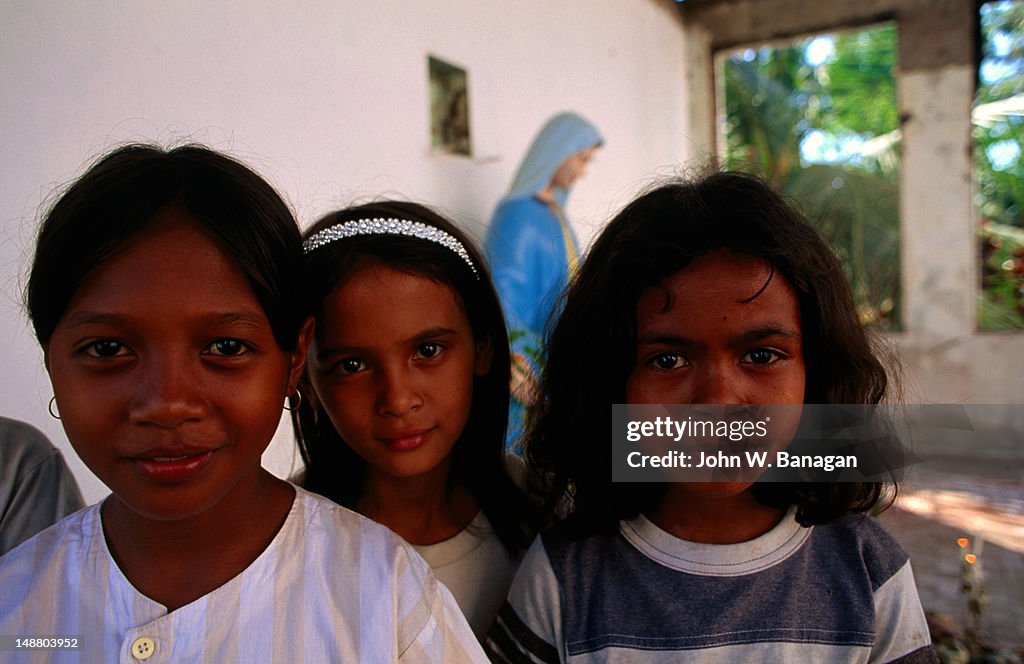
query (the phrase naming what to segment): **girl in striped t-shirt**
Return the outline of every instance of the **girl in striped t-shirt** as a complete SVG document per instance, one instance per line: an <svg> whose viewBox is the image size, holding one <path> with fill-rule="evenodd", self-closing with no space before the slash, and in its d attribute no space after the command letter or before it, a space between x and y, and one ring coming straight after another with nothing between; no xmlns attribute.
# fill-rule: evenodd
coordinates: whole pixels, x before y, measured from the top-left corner
<svg viewBox="0 0 1024 664"><path fill-rule="evenodd" d="M546 500L563 509L556 527L541 535L528 552L486 644L494 660L515 662L898 662L909 664L936 662L907 554L867 513L884 504L884 485L865 475L840 483L836 473L808 481L763 482L756 464L708 475L696 469L700 453L777 452L802 439L793 432L810 404L878 404L886 392L888 376L861 325L841 266L814 228L779 195L753 176L725 172L690 181L671 182L647 192L623 209L597 238L567 296L566 306L550 338L547 364L525 451L539 471L554 478ZM687 407L695 420L718 419L732 431L751 425L739 440L716 427L714 435L676 437L660 454L687 450L693 473L674 468L650 482L612 480L616 471L628 470L625 446L613 445L613 404L630 404L629 416L662 413L673 405ZM765 422L772 419L764 437L753 436L754 419Z"/></svg>

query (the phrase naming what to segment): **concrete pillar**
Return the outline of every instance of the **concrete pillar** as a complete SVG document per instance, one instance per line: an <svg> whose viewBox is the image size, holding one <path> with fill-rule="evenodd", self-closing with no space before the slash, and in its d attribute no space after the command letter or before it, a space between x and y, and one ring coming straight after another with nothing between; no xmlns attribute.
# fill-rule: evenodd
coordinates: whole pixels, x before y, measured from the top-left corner
<svg viewBox="0 0 1024 664"><path fill-rule="evenodd" d="M973 39L972 4L969 0L937 3L929 11L905 14L900 17L898 91L902 125L901 206L901 249L903 324L908 333L938 342L970 335L975 331L976 271L972 192L971 129L970 114L974 91L974 71L970 48Z"/></svg>

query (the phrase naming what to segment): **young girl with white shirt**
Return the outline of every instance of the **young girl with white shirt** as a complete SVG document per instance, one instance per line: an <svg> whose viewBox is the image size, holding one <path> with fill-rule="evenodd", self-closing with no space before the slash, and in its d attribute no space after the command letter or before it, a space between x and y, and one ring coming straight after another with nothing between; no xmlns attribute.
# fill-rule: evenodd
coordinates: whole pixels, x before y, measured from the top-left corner
<svg viewBox="0 0 1024 664"><path fill-rule="evenodd" d="M405 202L379 202L330 213L307 231L305 245L316 325L307 366L312 395L294 416L307 468L303 485L388 526L415 547L454 594L476 633L482 636L491 623L536 526L532 510L509 473L516 470L503 451L509 393L509 348L501 307L480 253L456 226L424 206Z"/></svg>
<svg viewBox="0 0 1024 664"><path fill-rule="evenodd" d="M40 230L27 291L28 308L55 394L50 406L82 460L113 492L102 502L66 518L0 558L0 633L17 639L5 656L15 661L168 662L484 661L482 653L453 599L409 546L380 525L273 476L259 464L286 407L293 407L312 329L304 287L300 234L290 210L269 185L243 164L205 148L129 145L107 154L70 187L46 215Z"/></svg>

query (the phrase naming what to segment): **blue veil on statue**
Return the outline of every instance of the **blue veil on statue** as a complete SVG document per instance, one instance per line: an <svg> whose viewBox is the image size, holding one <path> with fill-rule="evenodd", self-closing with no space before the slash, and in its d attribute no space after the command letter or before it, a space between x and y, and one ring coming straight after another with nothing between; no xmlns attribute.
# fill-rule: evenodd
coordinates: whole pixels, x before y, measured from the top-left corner
<svg viewBox="0 0 1024 664"><path fill-rule="evenodd" d="M509 192L497 205L485 242L485 250L509 328L512 356L512 400L507 441L509 447L517 449L525 409L536 394L537 379L543 362L541 353L544 331L578 261L579 246L563 210L573 182L581 174L592 151L604 142L595 126L577 114L566 112L552 117L538 133L519 167Z"/></svg>

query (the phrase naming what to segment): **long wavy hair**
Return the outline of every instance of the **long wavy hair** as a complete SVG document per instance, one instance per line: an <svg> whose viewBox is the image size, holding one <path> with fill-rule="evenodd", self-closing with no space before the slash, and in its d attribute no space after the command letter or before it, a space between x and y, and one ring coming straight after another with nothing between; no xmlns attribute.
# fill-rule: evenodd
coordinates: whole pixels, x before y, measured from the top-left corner
<svg viewBox="0 0 1024 664"><path fill-rule="evenodd" d="M792 285L799 302L806 373L805 403L826 404L875 404L882 400L888 385L887 372L858 319L850 289L840 264L820 235L793 206L755 176L732 172L716 172L700 178L663 184L640 196L616 215L597 239L566 295L564 309L547 341L547 363L542 376L543 396L529 412L526 454L537 475L549 481L537 489L549 511L571 512L564 522L567 531L579 536L616 530L618 522L659 506L667 485L611 482L611 404L626 403L625 386L636 361L637 303L644 289L655 287L709 251L722 248L767 260ZM882 483L756 483L753 490L759 502L778 507L797 506L797 519L804 525L828 522L850 511L866 511L877 505L883 493Z"/></svg>

